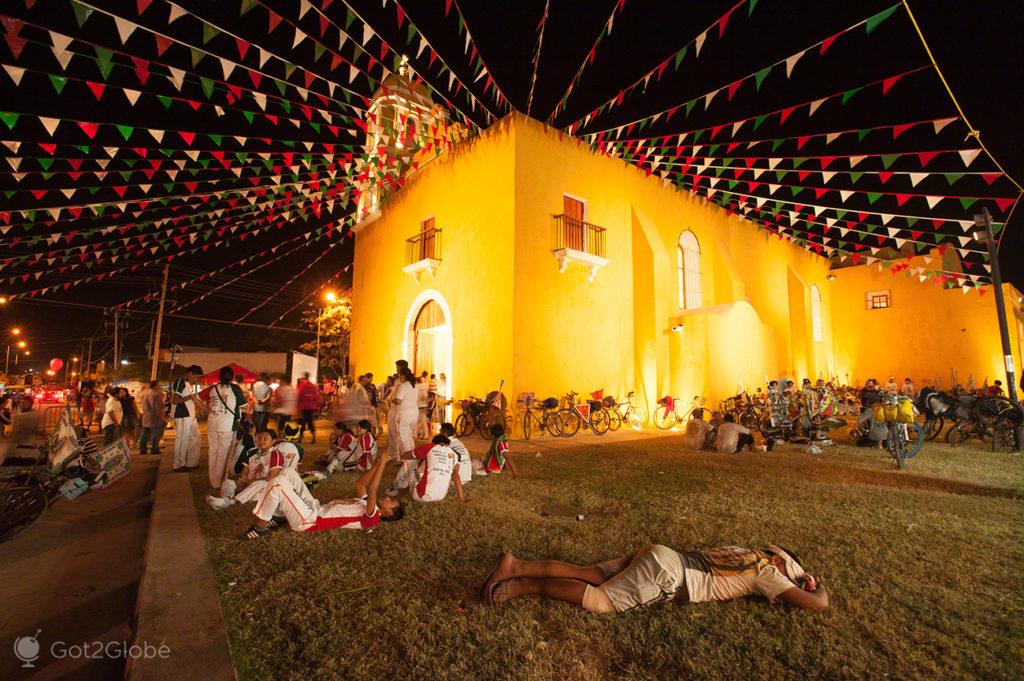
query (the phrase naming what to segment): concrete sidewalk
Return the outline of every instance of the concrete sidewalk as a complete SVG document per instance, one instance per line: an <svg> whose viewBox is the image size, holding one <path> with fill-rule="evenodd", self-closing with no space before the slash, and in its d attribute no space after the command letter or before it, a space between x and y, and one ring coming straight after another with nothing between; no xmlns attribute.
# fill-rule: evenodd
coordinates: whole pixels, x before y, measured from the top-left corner
<svg viewBox="0 0 1024 681"><path fill-rule="evenodd" d="M213 578L199 526L188 474L173 473L170 449L164 448L167 452L160 466L146 552L145 568L138 598L135 641L136 645L167 646L167 657L158 656L131 661L124 677L134 681L175 681L183 679L198 681L227 681L236 679L219 604L219 595Z"/></svg>

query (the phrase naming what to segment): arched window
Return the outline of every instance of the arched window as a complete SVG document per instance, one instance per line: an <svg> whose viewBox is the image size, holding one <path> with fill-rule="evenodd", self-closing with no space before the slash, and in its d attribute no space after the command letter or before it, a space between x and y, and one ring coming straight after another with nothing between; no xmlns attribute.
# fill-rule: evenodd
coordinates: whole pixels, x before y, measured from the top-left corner
<svg viewBox="0 0 1024 681"><path fill-rule="evenodd" d="M702 306L701 272L700 261L700 248L696 237L692 231L686 230L680 235L677 250L678 304L681 309L694 309Z"/></svg>
<svg viewBox="0 0 1024 681"><path fill-rule="evenodd" d="M823 340L822 327L822 322L821 299L820 292L816 285L812 285L810 292L811 309L812 331L813 341L820 342Z"/></svg>

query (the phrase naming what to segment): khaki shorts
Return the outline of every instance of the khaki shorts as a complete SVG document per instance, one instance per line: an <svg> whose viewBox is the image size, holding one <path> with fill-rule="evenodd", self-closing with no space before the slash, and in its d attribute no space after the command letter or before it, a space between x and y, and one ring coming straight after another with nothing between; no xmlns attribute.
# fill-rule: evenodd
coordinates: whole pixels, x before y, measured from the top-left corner
<svg viewBox="0 0 1024 681"><path fill-rule="evenodd" d="M582 605L586 610L598 613L623 612L636 608L670 600L684 581L684 567L678 553L663 545L648 545L637 552L628 565L616 574L611 574L615 561L598 565L610 578L598 587L587 586Z"/></svg>

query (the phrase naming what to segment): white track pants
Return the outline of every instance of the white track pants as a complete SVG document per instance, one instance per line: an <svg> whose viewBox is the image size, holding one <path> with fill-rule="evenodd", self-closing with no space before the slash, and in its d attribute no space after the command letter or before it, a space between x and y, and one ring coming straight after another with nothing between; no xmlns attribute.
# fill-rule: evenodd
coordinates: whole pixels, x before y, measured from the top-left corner
<svg viewBox="0 0 1024 681"><path fill-rule="evenodd" d="M208 473L211 486L216 489L220 487L222 482L228 477L228 466L233 463L230 455L234 449L236 440L232 431L222 432L208 430L207 436L208 442Z"/></svg>
<svg viewBox="0 0 1024 681"><path fill-rule="evenodd" d="M197 420L193 417L175 418L174 468L180 468L185 466L192 467L197 466L200 458L201 445Z"/></svg>
<svg viewBox="0 0 1024 681"><path fill-rule="evenodd" d="M287 521L291 530L304 531L316 524L321 505L309 492L298 473L292 470L285 470L267 483L264 494L258 501L254 510L254 515L261 520L268 521L275 516L283 516Z"/></svg>

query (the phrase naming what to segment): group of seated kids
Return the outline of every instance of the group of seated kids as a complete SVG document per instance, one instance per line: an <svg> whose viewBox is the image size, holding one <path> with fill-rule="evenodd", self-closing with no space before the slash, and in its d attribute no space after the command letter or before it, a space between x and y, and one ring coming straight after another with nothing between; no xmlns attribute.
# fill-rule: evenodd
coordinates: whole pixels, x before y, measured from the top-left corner
<svg viewBox="0 0 1024 681"><path fill-rule="evenodd" d="M455 430L451 423L441 423L440 432L429 442L402 453L398 461L399 469L385 496L379 497L378 492L385 465L393 458L388 452L378 450L371 423L365 419L351 426L337 422L327 455L321 462L326 472L314 474L321 478L331 475L339 469L364 471L356 484L357 498L336 500L322 504L311 495L307 484L313 479L300 476L297 469L301 454L295 444L280 440L275 430L265 429L256 434L252 446L239 454L235 468L238 480L225 480L219 497L207 496L207 502L213 509L222 509L237 503L255 502L255 523L242 537L252 539L264 536L277 526L276 517L284 519L293 531L312 531L341 528L371 530L382 521L395 521L404 517L404 508L399 500L404 496L416 502L440 501L446 497L450 487L454 487L461 502L466 500L464 486L476 475L500 474L507 467L516 476L515 466L508 454L508 440L501 425L491 426L492 442L482 462L472 459L467 448L455 435Z"/></svg>

